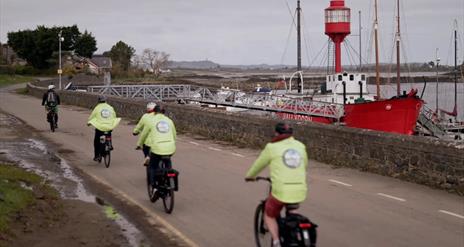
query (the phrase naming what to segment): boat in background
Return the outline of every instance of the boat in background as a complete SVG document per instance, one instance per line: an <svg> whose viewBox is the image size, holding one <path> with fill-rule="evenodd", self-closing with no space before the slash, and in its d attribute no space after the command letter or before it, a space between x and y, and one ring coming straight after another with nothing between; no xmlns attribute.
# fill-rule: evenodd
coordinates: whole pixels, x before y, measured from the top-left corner
<svg viewBox="0 0 464 247"><path fill-rule="evenodd" d="M454 72L453 70L454 76L454 106L452 111L447 111L443 109L438 109L438 99L437 102L436 115L434 119L437 125L445 131L447 135L457 140L464 140L464 122L458 121L458 101L457 97L458 69L457 60L458 40L457 33L458 35L457 26L457 22L455 19L454 38ZM438 89L438 82L437 84L437 91ZM438 96L438 91L436 93ZM462 74L462 68L461 71Z"/></svg>
<svg viewBox="0 0 464 247"><path fill-rule="evenodd" d="M343 117L339 119L340 123L349 127L375 130L380 131L411 135L415 134L416 123L421 109L424 103L417 95L417 90L412 89L409 93L400 95L399 72L399 19L398 17L397 44L397 79L398 91L397 96L390 99L382 99L380 95L380 88L378 38L377 30L378 26L377 15L377 1L375 1L375 25L376 74L377 94L373 95L368 93L367 86L367 75L360 73L352 73L342 72L341 57L341 44L344 40L346 36L350 34L350 9L346 7L343 0L331 0L330 5L325 11L325 34L329 36L335 45L335 74L326 76L326 81L321 87L320 94L315 94L310 98L314 103L321 102L335 104L343 104ZM330 117L310 116L286 113L277 113L278 116L284 119L305 120L329 124L337 122L334 118ZM300 31L300 1L298 1L297 12L298 42L298 71L294 73L301 75L298 82L298 92L303 93L301 64ZM288 108L292 108L296 106L288 106Z"/></svg>

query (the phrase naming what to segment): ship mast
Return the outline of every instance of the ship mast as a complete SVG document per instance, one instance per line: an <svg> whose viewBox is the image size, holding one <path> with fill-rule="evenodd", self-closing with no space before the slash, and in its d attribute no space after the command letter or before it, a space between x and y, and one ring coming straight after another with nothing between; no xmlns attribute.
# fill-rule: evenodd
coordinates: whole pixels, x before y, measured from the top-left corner
<svg viewBox="0 0 464 247"><path fill-rule="evenodd" d="M376 69L376 89L377 99L380 99L380 81L379 62L379 57L378 38L378 17L377 4L377 0L375 0L375 12L374 31L375 49Z"/></svg>
<svg viewBox="0 0 464 247"><path fill-rule="evenodd" d="M301 67L301 30L300 17L301 9L300 4L300 0L298 0L297 5L297 71L299 71L300 72L302 68ZM299 76L298 79L298 93L302 93L301 84L301 76Z"/></svg>
<svg viewBox="0 0 464 247"><path fill-rule="evenodd" d="M397 28L396 39L397 65L397 76L396 80L397 86L397 96L400 96L401 91L400 84L400 5L399 7L400 2L401 1L397 0Z"/></svg>
<svg viewBox="0 0 464 247"><path fill-rule="evenodd" d="M457 71L458 73L457 64L457 20L455 20L454 40L455 45L454 70L454 101L455 105L454 106L455 119L457 122Z"/></svg>
<svg viewBox="0 0 464 247"><path fill-rule="evenodd" d="M359 70L361 73L362 69L362 25L361 20L362 22L361 15L361 11L358 11L359 15Z"/></svg>

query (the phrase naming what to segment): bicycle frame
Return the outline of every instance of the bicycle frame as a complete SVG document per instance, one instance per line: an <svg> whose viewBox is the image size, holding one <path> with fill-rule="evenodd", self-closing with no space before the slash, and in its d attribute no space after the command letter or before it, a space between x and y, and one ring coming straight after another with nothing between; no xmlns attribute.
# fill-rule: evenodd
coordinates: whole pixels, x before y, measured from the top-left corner
<svg viewBox="0 0 464 247"><path fill-rule="evenodd" d="M47 121L49 122L51 131L54 132L57 126L56 119L56 113L53 108L49 108L47 111Z"/></svg>
<svg viewBox="0 0 464 247"><path fill-rule="evenodd" d="M100 144L101 146L100 151L102 155L105 154L111 150L111 142L112 140L110 134L109 136L109 132L104 132L103 135L100 136Z"/></svg>
<svg viewBox="0 0 464 247"><path fill-rule="evenodd" d="M282 246L308 246L315 247L317 235L316 229L317 225L312 223L310 220L303 216L289 211L295 210L290 206L285 205L285 215L283 218L280 214L276 219L278 224L280 239ZM265 208L266 199L260 201L256 210L255 217L255 234L262 234L262 238L269 231L264 227L265 224L263 219ZM271 179L264 177L256 177L256 181L263 180L267 181L271 183ZM261 237L255 236L258 247L264 246L261 241L257 239ZM268 195L272 192L272 188L270 183ZM260 213L262 217L258 217Z"/></svg>

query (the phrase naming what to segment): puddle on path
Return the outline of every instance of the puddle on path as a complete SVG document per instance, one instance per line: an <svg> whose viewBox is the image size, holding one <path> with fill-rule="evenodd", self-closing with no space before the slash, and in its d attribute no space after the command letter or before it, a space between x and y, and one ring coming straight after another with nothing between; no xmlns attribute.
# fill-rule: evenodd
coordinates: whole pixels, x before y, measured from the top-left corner
<svg viewBox="0 0 464 247"><path fill-rule="evenodd" d="M19 138L11 138L14 126L22 125L21 121L9 116L0 113L0 124L3 130L8 129L4 132L10 132L7 139L0 137L0 154L3 154L7 159L16 163L21 167L33 172L45 178L47 182L55 188L64 199L79 200L90 203L96 203L98 198L86 190L82 179L78 177L68 163L58 155L49 151L47 144L39 140L32 138L23 139ZM142 246L147 246L145 238L141 232L123 216L117 212L110 205L97 203L102 207L102 212L109 216L108 212L112 211L111 218L121 229L122 234L126 237L130 245L135 247Z"/></svg>

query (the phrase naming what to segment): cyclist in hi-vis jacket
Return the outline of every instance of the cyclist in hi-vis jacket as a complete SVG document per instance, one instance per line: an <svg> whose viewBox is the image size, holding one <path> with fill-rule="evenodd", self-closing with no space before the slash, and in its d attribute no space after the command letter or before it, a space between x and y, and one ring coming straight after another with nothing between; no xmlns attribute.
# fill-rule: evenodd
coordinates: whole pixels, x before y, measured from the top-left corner
<svg viewBox="0 0 464 247"><path fill-rule="evenodd" d="M295 140L293 136L293 130L288 124L282 123L278 123L275 128L275 135L271 142L267 144L265 148L260 154L258 158L246 174L245 181L253 181L258 174L269 165L272 188L271 193L266 201L264 219L273 239L273 247L280 246L278 227L276 218L280 215L280 212L286 204L297 204L302 202L306 199L307 193L307 185L306 172L308 163L308 159L305 145L299 141Z"/></svg>
<svg viewBox="0 0 464 247"><path fill-rule="evenodd" d="M117 118L114 108L110 105L106 103L106 98L103 94L98 97L98 103L92 112L88 119L87 125L91 125L95 127L94 148L94 160L96 161L101 160L100 154L98 149L100 144L100 136L104 134L104 132L109 132L109 136L111 137L111 132L120 122L121 118Z"/></svg>
<svg viewBox="0 0 464 247"><path fill-rule="evenodd" d="M153 122L155 117L154 110L157 104L153 102L149 102L146 107L146 112L140 119L133 131L133 135L136 136L140 134L140 136L137 142L137 149L142 149L145 158L144 165L148 165L150 152L150 148L148 145L146 137L148 132L149 128L148 126Z"/></svg>
<svg viewBox="0 0 464 247"><path fill-rule="evenodd" d="M175 153L176 149L176 131L175 126L172 120L168 117L164 115L159 104L154 108L155 115L151 122L147 127L148 127L147 131L145 135L141 135L142 142L146 145L150 147L150 158L148 171L149 175L149 180L152 186L156 189L157 185L156 173L160 169L159 164L161 160L163 160L166 168L171 169L171 162L170 157Z"/></svg>

